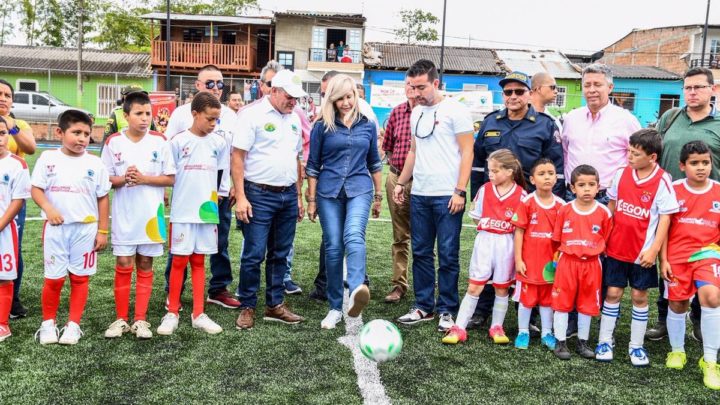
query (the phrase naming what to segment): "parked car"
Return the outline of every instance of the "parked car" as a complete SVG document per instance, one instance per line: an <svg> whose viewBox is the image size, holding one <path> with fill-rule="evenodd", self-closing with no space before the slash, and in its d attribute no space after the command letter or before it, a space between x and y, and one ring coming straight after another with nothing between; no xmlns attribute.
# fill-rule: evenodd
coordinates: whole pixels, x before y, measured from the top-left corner
<svg viewBox="0 0 720 405"><path fill-rule="evenodd" d="M77 109L89 114L90 112L79 108L73 107L65 103L61 100L46 92L22 91L16 91L14 95L12 108L11 111L14 115L17 118L32 122L56 122L59 115L65 111L71 109Z"/></svg>

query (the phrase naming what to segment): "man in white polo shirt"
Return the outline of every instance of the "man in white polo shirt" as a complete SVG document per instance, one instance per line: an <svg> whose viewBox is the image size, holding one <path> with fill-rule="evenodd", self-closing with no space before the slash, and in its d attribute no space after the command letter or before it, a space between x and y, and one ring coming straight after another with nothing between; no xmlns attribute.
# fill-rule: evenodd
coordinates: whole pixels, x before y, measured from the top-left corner
<svg viewBox="0 0 720 405"><path fill-rule="evenodd" d="M233 141L231 172L235 186L236 216L241 222L244 241L240 270L240 279L238 291L242 309L235 326L240 330L253 328L256 303L261 277L261 265L266 257L265 320L293 324L301 322L305 319L291 312L284 302L284 292L283 279L288 269L288 257L293 243L297 221L301 221L304 213L301 197L301 185L302 130L300 119L293 112L299 98L305 96L299 76L288 70L282 70L273 77L270 94L259 102L243 110L238 132Z"/></svg>

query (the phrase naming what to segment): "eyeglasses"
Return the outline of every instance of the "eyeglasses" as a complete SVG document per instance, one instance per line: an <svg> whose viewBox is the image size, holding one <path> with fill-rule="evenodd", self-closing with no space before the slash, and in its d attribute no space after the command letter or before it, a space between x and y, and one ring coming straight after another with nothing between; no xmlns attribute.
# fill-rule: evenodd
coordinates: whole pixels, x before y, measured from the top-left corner
<svg viewBox="0 0 720 405"><path fill-rule="evenodd" d="M684 91L689 92L693 91L696 92L706 88L710 88L713 86L711 85L693 85L691 86L685 86L683 87Z"/></svg>
<svg viewBox="0 0 720 405"><path fill-rule="evenodd" d="M435 110L433 117L433 125L431 130L428 134L424 135L420 135L418 132L418 128L420 123L422 120L424 113L423 111L420 115L420 116L417 121L414 132L416 137L419 139L424 139L429 137L433 135L435 129L437 124L438 124L437 117L437 110Z"/></svg>
<svg viewBox="0 0 720 405"><path fill-rule="evenodd" d="M206 89L212 89L216 87L217 87L218 90L222 90L225 86L223 81L221 80L213 81L215 80L206 80L205 85Z"/></svg>
<svg viewBox="0 0 720 405"><path fill-rule="evenodd" d="M525 89L519 88L515 88L517 89L511 89L503 90L503 94L508 97L512 96L514 94L513 93L518 96L521 96L525 94L527 90Z"/></svg>

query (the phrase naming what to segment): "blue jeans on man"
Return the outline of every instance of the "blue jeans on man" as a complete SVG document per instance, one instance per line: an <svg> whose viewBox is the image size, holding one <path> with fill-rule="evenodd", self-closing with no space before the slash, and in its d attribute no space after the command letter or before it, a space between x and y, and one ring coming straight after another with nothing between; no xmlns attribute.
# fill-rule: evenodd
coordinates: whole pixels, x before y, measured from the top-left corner
<svg viewBox="0 0 720 405"><path fill-rule="evenodd" d="M415 294L415 306L425 312L432 313L436 311L441 314L448 313L453 314L457 312L459 304L458 292L460 235L464 210L455 214L449 214L448 203L452 196L427 196L411 195L410 201L411 223L412 232L411 237L413 260L412 270L413 274L413 286ZM439 267L437 271L437 277L439 294L436 304L435 295L436 272L435 267L435 248L436 240L439 260Z"/></svg>
<svg viewBox="0 0 720 405"><path fill-rule="evenodd" d="M244 187L246 197L252 206L253 212L250 222L241 224L244 239L244 243L240 266L240 279L238 289L238 295L243 308L255 308L257 304L257 292L260 286L261 274L261 265L265 260L266 278L265 304L269 307L274 307L283 303L284 297L283 279L288 269L288 256L292 247L296 229L298 210L297 190L294 185L280 192L268 190L246 182Z"/></svg>

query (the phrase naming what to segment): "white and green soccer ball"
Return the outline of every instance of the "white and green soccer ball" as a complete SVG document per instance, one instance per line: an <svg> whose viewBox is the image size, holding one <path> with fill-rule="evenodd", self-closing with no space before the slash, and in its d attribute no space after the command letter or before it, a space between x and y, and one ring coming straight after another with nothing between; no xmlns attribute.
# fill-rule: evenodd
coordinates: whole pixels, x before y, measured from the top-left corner
<svg viewBox="0 0 720 405"><path fill-rule="evenodd" d="M359 346L364 356L373 361L380 362L391 360L398 356L402 350L403 342L402 336L398 328L392 323L386 320L376 319L365 324L360 332L359 341Z"/></svg>

